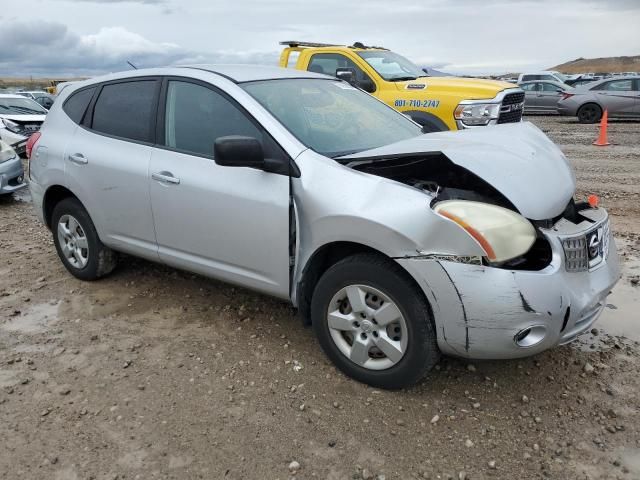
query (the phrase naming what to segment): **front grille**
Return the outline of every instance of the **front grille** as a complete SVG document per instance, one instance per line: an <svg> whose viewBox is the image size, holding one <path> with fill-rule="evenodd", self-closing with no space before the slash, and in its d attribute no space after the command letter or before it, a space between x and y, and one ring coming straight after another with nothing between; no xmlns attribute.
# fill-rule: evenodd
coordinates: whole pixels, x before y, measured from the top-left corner
<svg viewBox="0 0 640 480"><path fill-rule="evenodd" d="M563 249L565 254L565 267L568 272L577 272L586 271L595 267L605 260L609 249L609 239L610 233L608 220L603 224L599 225L585 234L576 237L566 238L562 240Z"/></svg>
<svg viewBox="0 0 640 480"><path fill-rule="evenodd" d="M28 137L34 133L40 130L41 126L42 126L42 122L25 122L17 121L13 120L13 122L19 125L19 129L16 133Z"/></svg>
<svg viewBox="0 0 640 480"><path fill-rule="evenodd" d="M524 92L515 92L505 95L501 105L498 121L499 124L506 123L513 123L521 121L524 105L524 100L525 96Z"/></svg>
<svg viewBox="0 0 640 480"><path fill-rule="evenodd" d="M565 256L565 266L567 271L573 272L586 271L588 268L588 261L586 245L586 239L585 235L580 237L567 239L563 240L563 245Z"/></svg>

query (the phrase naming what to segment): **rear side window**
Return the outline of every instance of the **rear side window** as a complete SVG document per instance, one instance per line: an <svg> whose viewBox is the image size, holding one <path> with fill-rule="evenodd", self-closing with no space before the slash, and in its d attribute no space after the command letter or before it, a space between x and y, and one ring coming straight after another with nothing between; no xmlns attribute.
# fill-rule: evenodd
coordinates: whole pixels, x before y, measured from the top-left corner
<svg viewBox="0 0 640 480"><path fill-rule="evenodd" d="M155 118L156 95L158 80L144 80L104 85L94 106L92 129L106 134L138 141L151 142L154 129Z"/></svg>
<svg viewBox="0 0 640 480"><path fill-rule="evenodd" d="M97 88L98 87L92 87L75 92L67 99L63 106L63 109L66 113L75 123L80 124L91 100Z"/></svg>

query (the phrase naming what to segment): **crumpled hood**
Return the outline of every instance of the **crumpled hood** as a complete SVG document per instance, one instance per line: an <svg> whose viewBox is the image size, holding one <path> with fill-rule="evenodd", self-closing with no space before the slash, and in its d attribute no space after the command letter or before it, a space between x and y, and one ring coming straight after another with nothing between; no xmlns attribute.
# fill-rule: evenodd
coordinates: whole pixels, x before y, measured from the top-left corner
<svg viewBox="0 0 640 480"><path fill-rule="evenodd" d="M44 114L34 114L30 115L24 114L6 114L0 113L0 118L6 119L19 122L44 122L46 115Z"/></svg>
<svg viewBox="0 0 640 480"><path fill-rule="evenodd" d="M562 213L575 192L575 177L572 169L563 153L543 132L529 122L523 122L451 132L430 133L400 142L342 157L339 160L359 159L422 153L441 152L454 163L473 173L490 184L506 197L519 211L522 215L532 220L550 219Z"/></svg>

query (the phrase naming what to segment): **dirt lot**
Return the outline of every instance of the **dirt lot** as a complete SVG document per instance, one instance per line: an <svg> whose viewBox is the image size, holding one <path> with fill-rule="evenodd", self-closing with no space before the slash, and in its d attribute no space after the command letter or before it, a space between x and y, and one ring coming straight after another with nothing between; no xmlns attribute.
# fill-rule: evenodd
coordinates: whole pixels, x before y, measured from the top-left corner
<svg viewBox="0 0 640 480"><path fill-rule="evenodd" d="M609 210L625 263L623 277L597 330L584 335L580 342L522 361L472 363L446 357L420 386L401 392L379 391L357 383L338 373L323 356L311 333L287 304L183 272L127 257L111 277L95 283L83 283L69 276L57 259L49 232L36 221L27 193L0 201L0 479L256 479L319 478L342 479L513 479L640 479L640 331L638 313L640 289L631 283L640 273L640 123L611 123L612 148L592 147L597 127L579 125L569 119L529 117L557 142L576 166L580 194L598 193Z"/></svg>

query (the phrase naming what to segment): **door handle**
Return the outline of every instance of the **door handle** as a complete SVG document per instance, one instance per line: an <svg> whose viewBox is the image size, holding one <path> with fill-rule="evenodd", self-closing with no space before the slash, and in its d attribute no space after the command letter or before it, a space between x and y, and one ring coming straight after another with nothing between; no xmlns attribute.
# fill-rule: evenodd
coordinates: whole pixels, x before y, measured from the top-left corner
<svg viewBox="0 0 640 480"><path fill-rule="evenodd" d="M74 154L70 154L68 158L72 162L79 165L87 164L88 162L87 158L84 155L80 153L76 153Z"/></svg>
<svg viewBox="0 0 640 480"><path fill-rule="evenodd" d="M176 177L175 178L171 172L162 171L164 172L153 173L152 175L152 179L163 183L180 184L180 179Z"/></svg>

